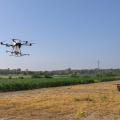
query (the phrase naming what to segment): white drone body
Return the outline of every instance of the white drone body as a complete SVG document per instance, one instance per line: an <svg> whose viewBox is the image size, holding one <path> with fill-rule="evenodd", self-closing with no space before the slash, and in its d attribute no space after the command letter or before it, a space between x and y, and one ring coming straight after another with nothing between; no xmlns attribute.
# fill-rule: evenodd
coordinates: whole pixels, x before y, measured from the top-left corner
<svg viewBox="0 0 120 120"><path fill-rule="evenodd" d="M30 43L27 41L22 41L18 39L12 39L12 44L1 42L0 43L1 45L5 45L7 47L12 47L12 51L7 51L5 52L10 53L10 56L14 56L18 57L25 56L25 55L29 56L29 54L25 54L21 53L21 47L24 46L31 46L35 43Z"/></svg>

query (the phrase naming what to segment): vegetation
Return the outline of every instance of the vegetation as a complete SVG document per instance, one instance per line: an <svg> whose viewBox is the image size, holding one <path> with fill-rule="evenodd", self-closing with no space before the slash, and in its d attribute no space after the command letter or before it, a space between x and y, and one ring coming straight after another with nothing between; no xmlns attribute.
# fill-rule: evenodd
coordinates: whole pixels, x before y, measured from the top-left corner
<svg viewBox="0 0 120 120"><path fill-rule="evenodd" d="M94 81L94 79L92 78L88 79L83 77L84 78L30 78L32 79L28 78L24 78L26 79L21 78L5 79L0 79L0 91L13 91L22 90L33 89L37 88L50 87L64 86L69 85L80 84L93 83Z"/></svg>
<svg viewBox="0 0 120 120"><path fill-rule="evenodd" d="M38 88L51 87L64 86L71 85L82 84L86 84L98 82L109 81L116 79L112 77L110 78L111 77L107 78L104 78L100 80L96 80L96 77L90 76L74 77L73 76L71 77L72 76L68 77L64 78L66 77L61 78L63 77L59 78L61 77L55 78L45 78L47 77L43 78L23 78L25 77L11 78L11 77L7 79L8 78L0 79L0 91L14 91L23 90L34 89Z"/></svg>
<svg viewBox="0 0 120 120"><path fill-rule="evenodd" d="M29 71L22 71L19 69L13 72L13 70L6 70L6 73L5 70L0 70L2 75L0 77L0 91L11 91L24 90L40 88L49 87L65 86L69 85L82 84L86 84L100 82L104 82L108 81L119 80L120 78L120 71L119 69L115 70L112 69L108 70L97 70L99 69L91 70L71 70L69 67L69 69L58 71L46 71L42 72L38 71L37 72Z"/></svg>

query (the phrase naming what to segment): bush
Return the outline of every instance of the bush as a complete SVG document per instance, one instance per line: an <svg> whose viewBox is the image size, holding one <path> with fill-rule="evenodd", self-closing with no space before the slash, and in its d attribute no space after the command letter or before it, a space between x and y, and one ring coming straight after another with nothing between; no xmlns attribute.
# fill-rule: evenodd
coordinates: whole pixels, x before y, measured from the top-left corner
<svg viewBox="0 0 120 120"><path fill-rule="evenodd" d="M12 79L12 76L8 76L8 79Z"/></svg>
<svg viewBox="0 0 120 120"><path fill-rule="evenodd" d="M25 79L24 78L23 76L21 76L17 78L21 79Z"/></svg>
<svg viewBox="0 0 120 120"><path fill-rule="evenodd" d="M71 74L71 77L74 78L79 78L81 76L79 74L75 73Z"/></svg>
<svg viewBox="0 0 120 120"><path fill-rule="evenodd" d="M42 78L42 76L37 74L35 74L30 77L32 78Z"/></svg>
<svg viewBox="0 0 120 120"><path fill-rule="evenodd" d="M47 74L43 76L46 78L54 78L50 75Z"/></svg>

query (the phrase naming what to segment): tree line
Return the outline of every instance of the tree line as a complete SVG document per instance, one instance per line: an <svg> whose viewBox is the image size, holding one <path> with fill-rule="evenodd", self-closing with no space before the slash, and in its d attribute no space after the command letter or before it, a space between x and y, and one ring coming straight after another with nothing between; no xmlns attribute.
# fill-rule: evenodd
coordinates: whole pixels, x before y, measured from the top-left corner
<svg viewBox="0 0 120 120"><path fill-rule="evenodd" d="M59 75L69 75L78 76L76 75L83 76L120 76L120 69L87 69L77 70L69 68L67 69L62 70L46 71L32 71L27 69L25 70L21 70L20 68L16 69L12 69L8 68L9 69L0 69L0 75L15 75L13 74L18 75L20 74L25 75L42 75L40 76L44 75L48 76Z"/></svg>

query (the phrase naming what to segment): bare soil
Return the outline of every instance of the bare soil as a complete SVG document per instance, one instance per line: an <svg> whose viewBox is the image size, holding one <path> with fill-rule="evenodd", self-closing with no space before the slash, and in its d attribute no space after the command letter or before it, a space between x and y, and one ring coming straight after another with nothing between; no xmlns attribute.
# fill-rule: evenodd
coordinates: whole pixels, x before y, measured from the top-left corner
<svg viewBox="0 0 120 120"><path fill-rule="evenodd" d="M76 85L63 87L47 88L24 91L11 92L1 93L0 94L0 120L120 120L120 92L117 91L116 86L117 83L120 83L120 81L115 81L113 82L107 82L91 84L83 85Z"/></svg>

